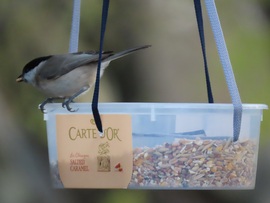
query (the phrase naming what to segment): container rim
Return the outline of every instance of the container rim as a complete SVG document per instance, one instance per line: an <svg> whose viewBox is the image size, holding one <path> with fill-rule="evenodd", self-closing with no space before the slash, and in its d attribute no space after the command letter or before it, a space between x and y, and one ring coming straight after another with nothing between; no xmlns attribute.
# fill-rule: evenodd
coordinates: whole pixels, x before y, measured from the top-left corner
<svg viewBox="0 0 270 203"><path fill-rule="evenodd" d="M225 103L166 103L158 102L160 103L146 102L113 102L109 103L99 103L99 108L103 109L112 108L121 108L122 110L126 109L135 108L150 108L171 109L175 108L180 109L209 109L228 110L233 109L233 104ZM65 113L69 112L66 109L62 108L62 104L60 103L48 103L45 107L46 112L50 112L57 109L57 112L61 113L65 112ZM87 112L92 111L91 108L91 103L71 103L71 107L75 109L77 108L79 109L78 113L83 112L87 110ZM243 110L261 110L268 109L268 106L265 104L243 104Z"/></svg>

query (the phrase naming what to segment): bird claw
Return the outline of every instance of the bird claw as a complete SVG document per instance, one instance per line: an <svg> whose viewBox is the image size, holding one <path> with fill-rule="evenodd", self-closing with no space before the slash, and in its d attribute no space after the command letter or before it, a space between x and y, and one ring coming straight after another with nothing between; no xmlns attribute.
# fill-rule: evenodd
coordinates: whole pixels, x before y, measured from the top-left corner
<svg viewBox="0 0 270 203"><path fill-rule="evenodd" d="M67 99L62 103L62 107L67 109L70 112L75 112L79 110L80 109L73 109L68 105L71 103L75 103L73 99L75 98L70 97L72 98ZM39 105L39 109L40 109L42 113L46 113L46 112L45 108L44 108L47 103L52 103L54 99L58 99L56 98L48 98L40 104Z"/></svg>
<svg viewBox="0 0 270 203"><path fill-rule="evenodd" d="M66 109L71 112L75 112L79 110L80 109L73 110L69 105L70 103L74 103L74 99L84 92L88 90L89 88L89 86L84 86L82 89L73 95L71 97L67 98L66 99L62 104L63 109L64 108L68 108Z"/></svg>
<svg viewBox="0 0 270 203"><path fill-rule="evenodd" d="M40 104L39 105L38 107L44 115L45 111L44 106L46 106L42 104L44 103Z"/></svg>
<svg viewBox="0 0 270 203"><path fill-rule="evenodd" d="M39 105L38 107L44 115L45 112L46 114L45 109L46 108L44 108L47 103L52 103L53 102L53 98L47 98L47 99L40 104Z"/></svg>
<svg viewBox="0 0 270 203"><path fill-rule="evenodd" d="M79 110L77 109L75 109L75 110L70 107L69 105L71 102L75 102L72 100L67 100L62 103L62 107L65 108L70 112L75 112Z"/></svg>

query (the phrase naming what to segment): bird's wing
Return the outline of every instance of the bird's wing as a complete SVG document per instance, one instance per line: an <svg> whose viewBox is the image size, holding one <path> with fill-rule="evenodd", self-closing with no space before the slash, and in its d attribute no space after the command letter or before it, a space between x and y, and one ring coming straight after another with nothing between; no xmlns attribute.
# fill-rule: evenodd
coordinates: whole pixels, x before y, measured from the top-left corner
<svg viewBox="0 0 270 203"><path fill-rule="evenodd" d="M51 80L52 79L56 79L69 72L81 66L91 63L96 63L98 60L99 55L98 52L77 52L79 53L74 53L58 55L55 55L47 60L43 65L45 67L40 70L38 75L43 79ZM106 58L112 55L112 52L103 52L102 57L102 59Z"/></svg>

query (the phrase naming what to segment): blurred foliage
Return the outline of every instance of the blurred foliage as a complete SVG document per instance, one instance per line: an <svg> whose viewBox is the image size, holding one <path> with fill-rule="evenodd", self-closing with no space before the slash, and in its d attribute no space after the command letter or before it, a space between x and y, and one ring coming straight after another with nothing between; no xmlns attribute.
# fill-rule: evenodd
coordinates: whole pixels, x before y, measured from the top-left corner
<svg viewBox="0 0 270 203"><path fill-rule="evenodd" d="M255 3L255 1L250 5L243 5L242 1L238 1L231 9L232 15L229 15L225 7L230 5L225 2L217 2L218 8L225 8L219 10L220 18L224 29L224 33L228 48L236 79L241 97L243 103L265 104L270 105L270 96L268 88L270 84L269 76L270 78L270 60L269 56L270 50L270 32L269 19L264 13L260 13L260 4ZM264 141L269 141L270 126L268 124L270 121L270 115L268 111L263 111L263 120L261 130L261 137L262 143L268 143ZM241 11L242 16L237 15L237 11ZM218 63L215 59L211 62ZM216 54L209 54L211 57ZM266 6L266 1L262 5ZM251 7L252 4L255 7Z"/></svg>
<svg viewBox="0 0 270 203"><path fill-rule="evenodd" d="M270 96L268 88L270 84L269 85L270 67L269 69L270 60L269 56L270 50L270 45L269 30L268 33L255 33L249 32L249 34L244 35L232 36L237 40L241 40L245 46L234 46L233 50L231 51L232 59L235 62L234 65L240 71L236 73L236 77L244 79L239 79L238 87L241 94L243 103L257 103L270 104ZM270 128L269 123L270 119L270 115L268 111L263 111L263 119L261 131L261 137L262 143L268 143L264 141L269 141L269 136Z"/></svg>
<svg viewBox="0 0 270 203"><path fill-rule="evenodd" d="M129 203L147 203L148 201L148 196L146 191L139 191L133 192L135 191L120 190L116 190L118 191L109 192L105 197L101 199L100 203L118 203L122 202Z"/></svg>

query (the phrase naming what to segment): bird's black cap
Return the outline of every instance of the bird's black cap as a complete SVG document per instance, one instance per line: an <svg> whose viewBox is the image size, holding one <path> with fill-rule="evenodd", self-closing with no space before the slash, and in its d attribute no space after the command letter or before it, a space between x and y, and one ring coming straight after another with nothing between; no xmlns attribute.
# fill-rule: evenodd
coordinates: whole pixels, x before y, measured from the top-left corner
<svg viewBox="0 0 270 203"><path fill-rule="evenodd" d="M23 69L22 74L17 77L16 82L20 82L24 81L23 76L26 73L30 71L40 64L42 62L47 60L53 56L51 55L47 56L45 56L36 58L32 60L25 65Z"/></svg>

